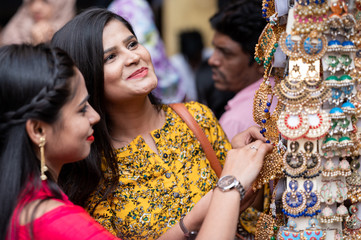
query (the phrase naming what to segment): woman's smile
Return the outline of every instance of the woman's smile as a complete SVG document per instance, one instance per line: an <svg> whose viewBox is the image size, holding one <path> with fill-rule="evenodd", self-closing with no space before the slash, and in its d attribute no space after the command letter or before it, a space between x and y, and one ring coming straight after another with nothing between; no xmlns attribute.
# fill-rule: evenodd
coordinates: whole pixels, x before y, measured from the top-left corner
<svg viewBox="0 0 361 240"><path fill-rule="evenodd" d="M141 68L132 73L127 79L128 80L133 79L142 78L148 75L148 68L144 67Z"/></svg>

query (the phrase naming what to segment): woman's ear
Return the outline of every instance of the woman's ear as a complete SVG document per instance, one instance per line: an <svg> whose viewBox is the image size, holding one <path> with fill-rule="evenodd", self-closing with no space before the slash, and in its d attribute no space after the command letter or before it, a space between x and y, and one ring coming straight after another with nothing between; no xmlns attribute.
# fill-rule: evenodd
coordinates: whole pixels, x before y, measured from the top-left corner
<svg viewBox="0 0 361 240"><path fill-rule="evenodd" d="M35 145L39 145L40 143L40 138L45 136L45 130L47 126L46 125L44 122L37 120L30 119L26 121L26 130L31 140Z"/></svg>

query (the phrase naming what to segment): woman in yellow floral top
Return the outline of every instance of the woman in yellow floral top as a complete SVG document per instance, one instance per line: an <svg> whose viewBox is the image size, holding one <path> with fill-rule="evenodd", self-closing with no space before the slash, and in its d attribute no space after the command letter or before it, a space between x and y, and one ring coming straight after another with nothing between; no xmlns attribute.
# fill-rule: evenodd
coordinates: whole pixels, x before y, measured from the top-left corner
<svg viewBox="0 0 361 240"><path fill-rule="evenodd" d="M129 23L117 15L102 9L92 9L84 12L76 17L55 34L52 43L68 52L84 76L90 96L89 102L101 116L102 120L95 128L95 140L89 160L73 164L64 168L58 180L72 201L85 207L96 220L114 234L124 239L155 239L177 223L180 219L182 214L186 214L208 192L215 187L217 178L208 161L197 139L184 122L166 105L158 104L150 92L157 86L157 80L148 51L139 44ZM213 113L205 106L195 102L185 104L187 108L203 129L221 162L224 163L227 152L231 146Z"/></svg>
<svg viewBox="0 0 361 240"><path fill-rule="evenodd" d="M204 154L199 143L189 128L169 106L163 106L166 120L163 126L150 132L157 147L158 154L152 150L141 135L136 136L130 143L116 150L118 167L120 171L119 185L112 193L110 199L100 202L93 214L95 219L113 233L121 233L123 238L133 238L153 239L157 237L163 232L177 223L182 214L186 214L201 197L214 188L217 178ZM230 148L230 144L225 138L224 134L217 121L208 108L198 103L193 102L185 105L205 131L216 152L219 159L224 160L226 151ZM92 195L88 204L88 209L94 209L101 196L102 190ZM107 176L111 177L112 173L105 170Z"/></svg>

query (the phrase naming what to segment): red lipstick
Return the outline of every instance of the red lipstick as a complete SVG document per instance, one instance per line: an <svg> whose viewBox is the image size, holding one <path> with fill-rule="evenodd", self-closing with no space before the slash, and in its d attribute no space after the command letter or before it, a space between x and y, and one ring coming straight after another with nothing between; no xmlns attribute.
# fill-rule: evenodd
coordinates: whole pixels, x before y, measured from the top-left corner
<svg viewBox="0 0 361 240"><path fill-rule="evenodd" d="M148 68L144 67L143 67L139 69L134 72L127 78L128 80L131 79L135 79L145 77L148 73Z"/></svg>
<svg viewBox="0 0 361 240"><path fill-rule="evenodd" d="M94 136L92 135L88 137L87 140L88 141L94 141Z"/></svg>

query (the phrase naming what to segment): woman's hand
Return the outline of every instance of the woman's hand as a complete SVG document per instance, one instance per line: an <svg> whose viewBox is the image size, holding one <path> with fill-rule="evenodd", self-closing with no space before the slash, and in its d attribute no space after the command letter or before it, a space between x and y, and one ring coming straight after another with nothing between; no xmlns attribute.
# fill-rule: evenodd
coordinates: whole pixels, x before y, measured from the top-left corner
<svg viewBox="0 0 361 240"><path fill-rule="evenodd" d="M246 190L257 177L261 169L265 155L272 150L273 146L270 144L265 143L261 140L257 140L240 148L230 150L227 154L227 158L222 172L222 176L229 175L235 176L241 183Z"/></svg>
<svg viewBox="0 0 361 240"><path fill-rule="evenodd" d="M260 133L260 127L256 126L253 126L233 137L232 141L231 139L231 144L233 148L238 148L243 147L248 144L257 140L261 140L262 142L266 142L266 138Z"/></svg>

